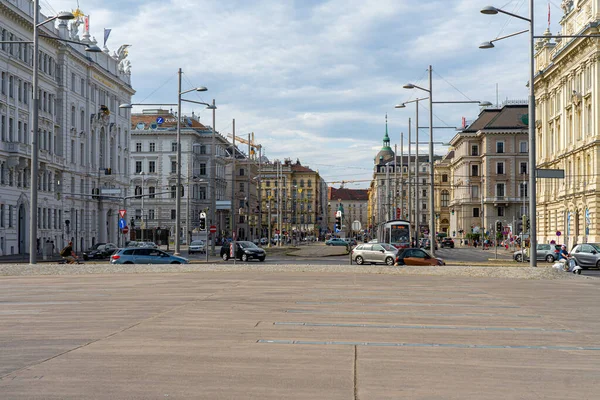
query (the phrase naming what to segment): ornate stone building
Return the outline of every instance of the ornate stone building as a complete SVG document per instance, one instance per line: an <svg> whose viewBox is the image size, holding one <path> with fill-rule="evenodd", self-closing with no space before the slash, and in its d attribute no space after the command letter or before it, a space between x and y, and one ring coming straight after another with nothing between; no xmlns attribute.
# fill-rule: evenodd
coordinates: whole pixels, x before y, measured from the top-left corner
<svg viewBox="0 0 600 400"><path fill-rule="evenodd" d="M327 226L332 233L335 222L335 215L337 210L343 209L342 224L342 229L345 237L356 236L361 236L365 229L368 229L369 222L368 217L368 211L369 191L366 189L352 189L328 187L328 221ZM351 225L357 220L360 224L360 229L355 231Z"/></svg>
<svg viewBox="0 0 600 400"><path fill-rule="evenodd" d="M597 38L571 39L539 39L536 44L536 76L534 84L536 97L536 114L537 168L564 170L565 179L538 179L536 187L537 193L537 217L538 239L540 243L556 240L571 246L577 243L600 241L600 188L598 176L600 157L600 137L598 132L600 81L598 58L600 54L600 42ZM596 0L562 1L564 14L560 22L562 35L598 34L600 20L600 2Z"/></svg>
<svg viewBox="0 0 600 400"><path fill-rule="evenodd" d="M56 252L70 239L74 242L76 251L80 251L97 242L117 242L120 236L118 226L118 211L121 197L127 194L128 172L129 114L117 108L120 103L129 103L134 92L131 86L131 74L125 45L116 54L110 55L108 49L100 53L85 53L85 46L40 37L39 89L40 99L39 120L38 253L46 256L48 242L53 242ZM29 248L29 220L31 159L32 45L4 44L0 47L0 61L3 65L0 84L0 255L27 253ZM33 1L14 2L0 2L0 36L3 41L32 41ZM57 28L53 24L42 25L41 34L95 45L95 40L91 37L86 17L78 12L78 18L70 22L60 21ZM111 197L96 196L102 189L112 191ZM85 28L80 39L78 31L81 23Z"/></svg>

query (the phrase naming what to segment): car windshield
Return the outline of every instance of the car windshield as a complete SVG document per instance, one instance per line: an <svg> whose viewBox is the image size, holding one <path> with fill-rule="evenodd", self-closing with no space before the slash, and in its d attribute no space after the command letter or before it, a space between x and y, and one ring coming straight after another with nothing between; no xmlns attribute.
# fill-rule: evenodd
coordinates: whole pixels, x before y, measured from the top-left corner
<svg viewBox="0 0 600 400"><path fill-rule="evenodd" d="M259 248L254 243L246 241L241 241L243 242L238 242L238 244L242 249L251 248Z"/></svg>
<svg viewBox="0 0 600 400"><path fill-rule="evenodd" d="M190 245L201 245L204 243L201 241L192 241Z"/></svg>
<svg viewBox="0 0 600 400"><path fill-rule="evenodd" d="M599 252L600 252L600 243L589 243L594 249L595 250Z"/></svg>

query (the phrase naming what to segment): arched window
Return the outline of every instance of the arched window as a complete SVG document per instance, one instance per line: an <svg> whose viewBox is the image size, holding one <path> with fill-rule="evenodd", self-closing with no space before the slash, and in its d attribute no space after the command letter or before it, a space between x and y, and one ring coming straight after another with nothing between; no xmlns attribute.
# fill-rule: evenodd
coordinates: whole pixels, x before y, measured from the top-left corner
<svg viewBox="0 0 600 400"><path fill-rule="evenodd" d="M300 182L300 187L303 188L305 183L304 182L303 178Z"/></svg>
<svg viewBox="0 0 600 400"><path fill-rule="evenodd" d="M137 196L142 195L142 190L141 186L136 186L135 189L135 193L133 193Z"/></svg>
<svg viewBox="0 0 600 400"><path fill-rule="evenodd" d="M307 185L309 188L312 187L312 181L310 180L308 180Z"/></svg>

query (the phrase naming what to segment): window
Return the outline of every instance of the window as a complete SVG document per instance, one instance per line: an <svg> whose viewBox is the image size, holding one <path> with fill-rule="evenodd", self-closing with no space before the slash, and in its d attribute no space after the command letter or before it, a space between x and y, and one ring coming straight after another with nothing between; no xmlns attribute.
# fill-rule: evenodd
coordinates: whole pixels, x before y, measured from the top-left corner
<svg viewBox="0 0 600 400"><path fill-rule="evenodd" d="M9 76L9 97L13 98L13 76Z"/></svg>
<svg viewBox="0 0 600 400"><path fill-rule="evenodd" d="M71 89L72 91L76 91L76 77L74 73L72 73L71 76Z"/></svg>
<svg viewBox="0 0 600 400"><path fill-rule="evenodd" d="M476 156L480 155L478 153L478 145L471 145L471 156Z"/></svg>
<svg viewBox="0 0 600 400"><path fill-rule="evenodd" d="M176 219L176 211L175 209L171 209L171 219L174 220Z"/></svg>
<svg viewBox="0 0 600 400"><path fill-rule="evenodd" d="M135 170L136 174L137 174L141 173L143 169L142 168L142 161L136 161L135 164Z"/></svg>
<svg viewBox="0 0 600 400"><path fill-rule="evenodd" d="M4 204L0 204L0 227L4 227L5 213L5 206Z"/></svg>
<svg viewBox="0 0 600 400"><path fill-rule="evenodd" d="M527 162L520 162L520 174L527 174Z"/></svg>
<svg viewBox="0 0 600 400"><path fill-rule="evenodd" d="M520 153L527 153L528 151L528 145L527 141L522 141L519 143L519 147Z"/></svg>
<svg viewBox="0 0 600 400"><path fill-rule="evenodd" d="M176 152L177 150L177 142L172 142L171 149L171 151Z"/></svg>
<svg viewBox="0 0 600 400"><path fill-rule="evenodd" d="M479 176L479 170L478 165L471 165L471 176Z"/></svg>
<svg viewBox="0 0 600 400"><path fill-rule="evenodd" d="M202 186L199 189L199 199L201 200L205 200L206 198L206 187Z"/></svg>
<svg viewBox="0 0 600 400"><path fill-rule="evenodd" d="M480 218L480 209L478 207L474 207L472 211L472 217L478 218L479 216Z"/></svg>
<svg viewBox="0 0 600 400"><path fill-rule="evenodd" d="M425 198L427 197L427 191L428 190L424 189L422 191L422 197Z"/></svg>
<svg viewBox="0 0 600 400"><path fill-rule="evenodd" d="M245 187L244 182L240 182L239 185L239 191L241 192L245 192Z"/></svg>
<svg viewBox="0 0 600 400"><path fill-rule="evenodd" d="M497 209L497 216L500 217L504 217L505 215L505 208L503 206L499 206Z"/></svg>
<svg viewBox="0 0 600 400"><path fill-rule="evenodd" d="M85 111L83 110L81 110L80 115L80 130L83 132L85 129Z"/></svg>
<svg viewBox="0 0 600 400"><path fill-rule="evenodd" d="M442 181L443 183L447 183L448 181L448 175L446 174L442 174Z"/></svg>
<svg viewBox="0 0 600 400"><path fill-rule="evenodd" d="M150 143L149 144L149 150L150 152L154 152L156 151L155 148L155 144L156 143L152 142Z"/></svg>
<svg viewBox="0 0 600 400"><path fill-rule="evenodd" d="M139 196L143 194L142 191L142 187L140 186L136 186L134 190L134 194L135 196Z"/></svg>
<svg viewBox="0 0 600 400"><path fill-rule="evenodd" d="M171 198L176 198L176 185L172 185L170 189Z"/></svg>
<svg viewBox="0 0 600 400"><path fill-rule="evenodd" d="M171 173L175 174L176 172L177 174L177 161L171 161Z"/></svg>
<svg viewBox="0 0 600 400"><path fill-rule="evenodd" d="M152 186L151 185L148 189L149 198L153 199L154 197L155 199L155 192L156 188Z"/></svg>
<svg viewBox="0 0 600 400"><path fill-rule="evenodd" d="M504 153L504 143L503 141L499 141L497 142L496 143L496 152L499 153Z"/></svg>
<svg viewBox="0 0 600 400"><path fill-rule="evenodd" d="M201 163L200 166L200 175L206 175L206 163Z"/></svg>
<svg viewBox="0 0 600 400"><path fill-rule="evenodd" d="M505 195L505 184L503 183L497 183L496 186L496 196L499 197L504 197Z"/></svg>
<svg viewBox="0 0 600 400"><path fill-rule="evenodd" d="M448 191L447 190L443 190L441 193L441 206L444 207L448 207L449 203L450 196Z"/></svg>
<svg viewBox="0 0 600 400"><path fill-rule="evenodd" d="M85 80L82 78L80 82L80 92L81 96L85 97Z"/></svg>
<svg viewBox="0 0 600 400"><path fill-rule="evenodd" d="M245 170L242 168L240 168L239 172L239 176L244 176L245 174Z"/></svg>
<svg viewBox="0 0 600 400"><path fill-rule="evenodd" d="M496 165L496 173L499 175L503 175L505 173L504 168L504 162L498 162Z"/></svg>
<svg viewBox="0 0 600 400"><path fill-rule="evenodd" d="M142 150L142 143L138 142L136 144L136 152L141 152Z"/></svg>
<svg viewBox="0 0 600 400"><path fill-rule="evenodd" d="M156 173L156 161L149 161L149 169L148 167L149 173Z"/></svg>
<svg viewBox="0 0 600 400"><path fill-rule="evenodd" d="M71 127L75 128L76 124L76 110L75 106L72 106L71 109Z"/></svg>
<svg viewBox="0 0 600 400"><path fill-rule="evenodd" d="M266 187L270 187L271 185L271 181L267 180L266 183Z"/></svg>
<svg viewBox="0 0 600 400"><path fill-rule="evenodd" d="M206 154L206 147L205 145L201 145L200 148L200 154Z"/></svg>
<svg viewBox="0 0 600 400"><path fill-rule="evenodd" d="M150 220L154 220L155 218L155 211L154 209L150 209L149 211L148 209L148 219Z"/></svg>
<svg viewBox="0 0 600 400"><path fill-rule="evenodd" d="M527 191L527 183L525 182L521 182L519 186L519 195L522 199L523 198L528 196Z"/></svg>

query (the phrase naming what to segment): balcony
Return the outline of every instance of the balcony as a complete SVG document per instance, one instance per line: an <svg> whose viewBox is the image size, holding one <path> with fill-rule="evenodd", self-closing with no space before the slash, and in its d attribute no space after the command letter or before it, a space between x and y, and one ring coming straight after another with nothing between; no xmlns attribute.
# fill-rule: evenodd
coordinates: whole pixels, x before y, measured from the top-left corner
<svg viewBox="0 0 600 400"><path fill-rule="evenodd" d="M2 150L3 150L9 153L14 153L24 155L30 155L31 151L30 146L19 142L2 142Z"/></svg>

